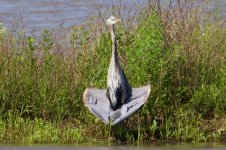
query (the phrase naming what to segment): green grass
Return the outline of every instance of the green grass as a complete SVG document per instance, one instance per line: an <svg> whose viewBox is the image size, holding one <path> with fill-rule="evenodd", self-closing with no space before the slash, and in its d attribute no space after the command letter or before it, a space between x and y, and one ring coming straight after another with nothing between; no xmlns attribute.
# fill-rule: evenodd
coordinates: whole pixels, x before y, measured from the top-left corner
<svg viewBox="0 0 226 150"><path fill-rule="evenodd" d="M165 141L209 142L226 141L226 93L226 84L225 53L226 45L225 40L226 30L221 20L216 20L193 8L184 8L185 14L181 15L180 7L159 9L153 3L142 10L136 17L136 24L132 24L126 28L121 24L117 25L120 62L132 86L137 87L151 83L152 89L148 102L137 112L121 124L113 127L104 124L92 115L82 102L82 95L86 87L106 88L107 71L111 54L111 39L107 28L102 22L97 24L93 22L78 26L72 27L69 38L63 37L64 40L57 38L58 34L48 30L44 30L40 37L36 38L31 36L27 37L22 30L12 34L8 31L0 31L0 143L7 143L80 143L89 142L93 143L100 142L109 143L114 141L121 142Z"/></svg>

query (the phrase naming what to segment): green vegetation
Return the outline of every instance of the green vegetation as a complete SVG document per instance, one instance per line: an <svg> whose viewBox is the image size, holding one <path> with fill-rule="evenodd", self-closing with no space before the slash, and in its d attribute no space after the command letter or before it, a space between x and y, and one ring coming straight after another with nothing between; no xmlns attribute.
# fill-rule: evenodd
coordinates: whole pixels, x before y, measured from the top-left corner
<svg viewBox="0 0 226 150"><path fill-rule="evenodd" d="M226 141L226 80L225 55L226 45L225 38L226 32L224 22L215 16L208 15L203 11L181 1L188 7L184 7L180 2L176 6L162 7L152 3L141 11L139 15L135 16L136 22L126 27L122 24L117 26L118 32L119 56L121 64L132 86L137 87L146 84L152 84L152 90L148 101L145 106L123 123L114 127L104 124L92 115L84 105L82 99L82 95L86 87L106 88L106 79L111 50L111 42L108 30L103 22L90 22L83 25L73 27L69 37L58 38L57 34L48 30L44 30L39 38L25 35L24 31L11 34L0 24L0 143L62 143L105 142L121 141L126 142L159 141L186 141L191 142Z"/></svg>

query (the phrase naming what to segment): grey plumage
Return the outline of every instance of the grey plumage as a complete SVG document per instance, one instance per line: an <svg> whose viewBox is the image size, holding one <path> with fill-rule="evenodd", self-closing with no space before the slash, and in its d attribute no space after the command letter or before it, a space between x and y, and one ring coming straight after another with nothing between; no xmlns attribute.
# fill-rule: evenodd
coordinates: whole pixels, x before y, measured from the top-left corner
<svg viewBox="0 0 226 150"><path fill-rule="evenodd" d="M83 99L84 103L94 115L100 119L106 124L111 123L111 125L115 125L119 123L128 117L140 108L147 100L149 96L151 90L149 85L137 88L132 88L128 82L126 77L121 67L120 66L117 51L117 45L116 41L115 28L114 24L120 20L112 16L107 20L107 24L110 28L112 43L112 56L110 62L107 79L107 90L98 89L92 88L87 88L83 95Z"/></svg>
<svg viewBox="0 0 226 150"><path fill-rule="evenodd" d="M112 55L108 71L107 84L107 90L106 95L109 101L110 101L110 105L113 110L115 110L121 107L131 96L131 87L128 82L124 73L121 67L120 66L117 51L117 44L115 30L115 25L114 25L117 21L118 20L114 17L110 17L107 21L107 23L110 29L112 42Z"/></svg>

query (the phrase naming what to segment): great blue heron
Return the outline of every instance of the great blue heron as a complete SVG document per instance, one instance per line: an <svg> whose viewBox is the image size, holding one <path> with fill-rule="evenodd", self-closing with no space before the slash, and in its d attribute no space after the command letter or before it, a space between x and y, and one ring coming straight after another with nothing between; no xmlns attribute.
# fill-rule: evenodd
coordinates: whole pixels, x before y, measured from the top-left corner
<svg viewBox="0 0 226 150"><path fill-rule="evenodd" d="M115 24L121 20L115 18L112 16L107 19L106 23L109 27L111 33L112 45L112 55L109 67L107 81L107 90L96 89L92 88L87 88L84 93L83 100L85 104L90 110L93 114L102 120L105 124L111 122L112 126L117 124L128 117L134 112L140 108L147 100L150 93L150 85L145 86L138 88L131 88L121 67L119 63L117 51L117 46L115 30Z"/></svg>
<svg viewBox="0 0 226 150"><path fill-rule="evenodd" d="M110 63L108 72L107 85L107 91L106 95L109 100L111 106L113 110L115 110L121 107L131 96L131 87L128 82L124 73L120 66L118 58L117 49L117 44L115 30L115 24L121 20L114 17L112 15L106 22L110 29L112 42L112 55Z"/></svg>

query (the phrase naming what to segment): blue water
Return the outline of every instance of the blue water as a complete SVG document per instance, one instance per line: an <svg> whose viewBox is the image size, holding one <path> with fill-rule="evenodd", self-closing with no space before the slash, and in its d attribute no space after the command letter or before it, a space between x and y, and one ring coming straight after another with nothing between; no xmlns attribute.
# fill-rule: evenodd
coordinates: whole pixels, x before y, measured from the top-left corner
<svg viewBox="0 0 226 150"><path fill-rule="evenodd" d="M112 3L116 4L120 4L120 0L112 0L108 1L104 0L0 0L0 22L1 20L6 27L13 26L22 26L27 29L31 32L35 32L43 30L45 28L55 28L61 26L65 28L69 28L73 25L79 24L85 21L88 16L92 16L93 14L97 13L97 8L101 6L102 8L105 7L107 8ZM128 6L138 2L135 0L125 1L121 0L123 4ZM140 0L142 3L147 0Z"/></svg>
<svg viewBox="0 0 226 150"><path fill-rule="evenodd" d="M123 145L109 146L100 146L94 145L86 146L82 146L58 145L40 145L22 146L4 145L0 145L0 150L225 150L226 148L226 146L225 145L213 144L183 144L175 145L171 144L163 145L159 145L145 144L147 145L143 145L137 146L136 145L130 146Z"/></svg>
<svg viewBox="0 0 226 150"><path fill-rule="evenodd" d="M85 21L87 17L97 13L97 8L102 6L102 9L107 9L106 13L108 13L103 15L111 15L111 11L109 6L113 3L113 4L127 6L145 4L149 0L0 0L0 21L2 21L5 26L10 27L14 27L21 26L25 28L30 32L37 32L41 31L45 28L50 28L48 29L60 27L69 28L73 25L79 24ZM222 13L223 18L226 17L225 12L226 14L226 0L216 0L221 2L221 7L223 10L223 15Z"/></svg>

